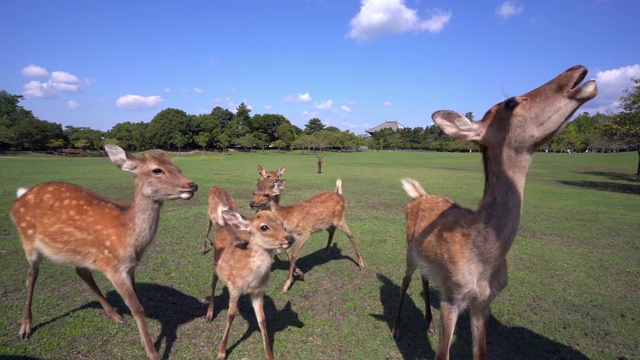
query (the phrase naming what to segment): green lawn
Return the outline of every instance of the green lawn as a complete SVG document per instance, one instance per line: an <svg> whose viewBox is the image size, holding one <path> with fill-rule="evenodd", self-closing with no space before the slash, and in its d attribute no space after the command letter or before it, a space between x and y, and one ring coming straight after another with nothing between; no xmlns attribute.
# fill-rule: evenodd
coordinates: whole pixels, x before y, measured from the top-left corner
<svg viewBox="0 0 640 360"><path fill-rule="evenodd" d="M315 154L273 152L246 153L170 155L186 175L198 183L201 191L192 199L165 202L157 240L150 246L136 273L137 291L146 312L150 333L161 356L172 359L214 359L226 320L228 293L219 284L215 299L216 317L212 323L205 322L213 264L210 252L201 257L199 251L207 221L207 188L224 185L235 198L244 214L251 214L248 204L258 176L257 163L272 171L284 165L287 184L281 203L290 204L324 190L334 190L336 178L341 178L347 205L346 217L367 267L359 272L354 252L346 236L338 231L329 257L322 257L327 232L315 234L306 243L297 265L306 272L305 281L295 281L287 295L279 292L286 278L288 263L276 257L265 303L269 334L276 359L421 359L434 357L438 336L427 336L419 276L416 272L404 309L402 338L397 344L390 335L405 264L404 204L409 200L398 181L405 176L418 180L428 192L445 195L475 209L484 188L480 154L402 152L324 153L323 174L316 174ZM510 283L493 304L488 331L488 354L491 359L639 359L640 344L640 179L635 176L637 153L595 154L537 154L528 173L521 229L509 255ZM128 324L119 326L111 321L72 268L45 261L41 267L33 308L33 335L27 342L17 340L26 294L27 265L18 236L7 214L18 187L54 180L73 182L108 197L129 201L133 188L133 176L117 169L108 159L90 158L72 159L42 155L0 156L0 355L44 359L144 359L136 324L119 295L102 275L96 273L96 280L111 303L123 314ZM229 340L228 359L259 359L264 357L261 339L249 298L243 297ZM471 337L467 312L458 323L451 358L471 358ZM433 292L434 317L439 318L438 292Z"/></svg>

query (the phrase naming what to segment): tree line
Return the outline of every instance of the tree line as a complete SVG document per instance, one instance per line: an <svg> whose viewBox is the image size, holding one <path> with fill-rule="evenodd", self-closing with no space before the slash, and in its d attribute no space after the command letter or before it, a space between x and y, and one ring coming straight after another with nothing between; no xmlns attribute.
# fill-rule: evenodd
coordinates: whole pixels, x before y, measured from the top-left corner
<svg viewBox="0 0 640 360"><path fill-rule="evenodd" d="M176 108L167 108L156 114L150 122L120 122L107 132L84 127L67 126L39 119L18 103L24 98L0 89L0 150L58 151L62 149L100 150L105 142L112 142L130 151L141 151L156 148L181 151L188 149L215 149L224 152L231 147L249 150L268 148L307 151L333 149L346 151L366 148L378 150L399 149L442 151L473 151L478 149L476 144L451 138L442 132L436 125L395 130L383 129L365 137L330 126L325 126L319 118L310 119L302 130L280 114L261 114L251 115L251 110L244 102L237 107L235 112L217 106L208 114L193 115ZM572 120L558 136L541 147L541 151L560 152L609 152L625 150L637 150L640 158L640 78L631 78L634 86L625 90L619 101L622 111L616 114L596 114L582 113ZM473 120L473 113L465 113L467 117Z"/></svg>

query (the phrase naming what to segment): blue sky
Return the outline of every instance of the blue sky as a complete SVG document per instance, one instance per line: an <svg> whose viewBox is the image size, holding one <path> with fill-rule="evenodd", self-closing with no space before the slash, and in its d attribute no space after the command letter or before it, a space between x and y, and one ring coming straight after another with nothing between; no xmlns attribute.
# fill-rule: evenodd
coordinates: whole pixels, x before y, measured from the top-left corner
<svg viewBox="0 0 640 360"><path fill-rule="evenodd" d="M536 0L514 1L347 0L225 1L49 1L9 0L2 4L2 47L0 51L0 88L26 97L20 104L42 119L62 124L108 130L121 121L148 122L162 109L177 108L191 114L209 113L216 105L233 111L243 101L252 108L251 114L281 114L301 128L314 116L325 124L358 134L387 120L396 120L407 127L432 126L431 115L435 110L450 109L463 113L471 111L477 120L495 103L535 88L573 65L582 64L590 69L588 77L598 79L599 97L584 105L578 112L618 112L616 101L631 84L629 77L640 77L640 46L637 39L640 2L624 0Z"/></svg>

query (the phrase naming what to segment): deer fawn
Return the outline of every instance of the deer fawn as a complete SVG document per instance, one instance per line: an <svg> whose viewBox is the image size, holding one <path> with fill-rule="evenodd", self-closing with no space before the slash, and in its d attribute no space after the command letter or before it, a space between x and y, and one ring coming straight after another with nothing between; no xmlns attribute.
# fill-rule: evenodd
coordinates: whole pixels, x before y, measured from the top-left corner
<svg viewBox="0 0 640 360"><path fill-rule="evenodd" d="M446 197L427 194L416 181L407 178L402 181L404 188L413 199L406 206L407 238L406 272L402 283L399 306L392 333L395 339L399 339L402 304L416 267L420 269L425 296L426 318L430 331L434 331L429 299L429 279L442 290L441 313L437 359L447 359L457 318L466 307L470 307L474 359L486 359L486 322L489 315L491 302L507 284L507 265L506 256L515 238L520 221L526 174L534 151L558 133L577 109L597 94L597 84L592 80L580 85L587 72L584 66L574 66L543 85L523 95L510 98L490 108L480 122L473 122L455 111L436 111L431 118L445 133L458 139L470 140L479 144L482 152L485 174L484 194L477 211L465 209Z"/></svg>
<svg viewBox="0 0 640 360"><path fill-rule="evenodd" d="M275 198L283 191L286 181L279 181L272 186L267 199L263 196L257 197L267 202L271 210L275 215L283 220L285 229L295 238L295 249L289 258L290 262L288 277L282 291L283 293L287 292L292 283L294 270L302 279L305 275L294 266L305 242L311 234L323 230L327 230L329 234L328 241L325 251L325 257L328 253L336 228L342 230L348 237L356 253L360 270L364 269L364 262L358 251L355 240L344 219L345 207L345 200L342 194L341 180L337 179L335 192L327 191L318 194L308 199L289 206L280 206ZM264 203L254 203L255 206L264 207Z"/></svg>
<svg viewBox="0 0 640 360"><path fill-rule="evenodd" d="M149 336L145 320L144 311L136 295L134 273L137 264L156 234L161 207L166 199L191 199L198 186L183 175L177 167L163 154L156 156L145 153L143 158L138 159L114 144L105 144L105 148L112 162L119 168L136 175L133 202L129 205L102 197L88 190L73 184L58 182L43 183L27 190L21 189L18 198L11 207L11 217L21 237L29 266L27 302L19 335L20 339L27 339L31 333L33 292L42 259L46 257L56 262L74 265L77 273L89 287L112 320L123 324L123 319L107 301L93 279L91 270L99 270L110 280L129 308L136 321L144 348L149 359L159 359L158 354Z"/></svg>
<svg viewBox="0 0 640 360"><path fill-rule="evenodd" d="M323 160L323 155L318 155L316 160L318 168L318 172L319 174L322 173L321 168L322 168Z"/></svg>
<svg viewBox="0 0 640 360"><path fill-rule="evenodd" d="M229 210L236 211L238 208L235 199L229 194L227 190L221 187L214 186L209 190L208 197L208 224L205 233L205 238L200 250L200 254L204 255L206 251L207 243L213 248L213 241L208 237L214 223L218 225L220 224L224 224L224 219L220 218L218 212L218 207L222 206Z"/></svg>
<svg viewBox="0 0 640 360"><path fill-rule="evenodd" d="M280 167L276 172L272 171L267 172L263 166L258 164L257 168L259 173L262 177L262 178L266 179L272 183L273 183L277 182L284 173L285 171L285 167Z"/></svg>
<svg viewBox="0 0 640 360"><path fill-rule="evenodd" d="M225 330L218 352L218 359L225 359L228 339L231 326L238 309L237 302L240 296L244 294L250 295L263 340L266 358L272 360L273 357L268 340L263 304L265 290L268 284L273 258L273 250L281 248L288 248L293 242L293 237L283 228L282 221L269 211L259 211L249 219L244 219L237 211L223 210L222 204L218 209L218 227L213 244L214 249L215 269L211 286L212 294L206 317L209 322L213 320L215 289L219 276L229 289L229 306Z"/></svg>

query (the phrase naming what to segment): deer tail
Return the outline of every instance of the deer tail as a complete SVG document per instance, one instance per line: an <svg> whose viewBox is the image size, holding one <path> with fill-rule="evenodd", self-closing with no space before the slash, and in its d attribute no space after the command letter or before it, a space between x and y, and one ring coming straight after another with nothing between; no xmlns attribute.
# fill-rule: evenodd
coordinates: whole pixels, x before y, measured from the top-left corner
<svg viewBox="0 0 640 360"><path fill-rule="evenodd" d="M416 198L427 195L427 193L426 192L418 182L414 180L409 178L406 178L401 180L404 189L410 197L415 198Z"/></svg>
<svg viewBox="0 0 640 360"><path fill-rule="evenodd" d="M342 195L342 184L341 179L337 179L336 183L336 187L335 191L338 195Z"/></svg>
<svg viewBox="0 0 640 360"><path fill-rule="evenodd" d="M30 189L26 187L22 187L18 189L16 193L16 198L19 198L27 192Z"/></svg>

